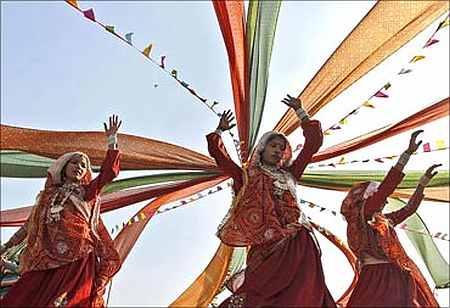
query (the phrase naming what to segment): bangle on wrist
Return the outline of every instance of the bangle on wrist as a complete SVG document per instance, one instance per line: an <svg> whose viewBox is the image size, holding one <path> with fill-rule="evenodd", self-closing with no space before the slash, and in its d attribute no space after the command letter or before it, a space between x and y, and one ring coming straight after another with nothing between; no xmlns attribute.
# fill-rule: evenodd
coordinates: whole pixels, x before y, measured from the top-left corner
<svg viewBox="0 0 450 308"><path fill-rule="evenodd" d="M107 135L107 139L108 145L116 145L118 142L117 134L113 134L108 136Z"/></svg>
<svg viewBox="0 0 450 308"><path fill-rule="evenodd" d="M221 130L223 129L218 128L213 132L219 135L220 137L223 131Z"/></svg>
<svg viewBox="0 0 450 308"><path fill-rule="evenodd" d="M406 152L403 152L399 158L398 162L397 163L398 166L404 167L407 163L408 162L411 155L409 152L405 151Z"/></svg>
<svg viewBox="0 0 450 308"><path fill-rule="evenodd" d="M309 117L308 113L301 107L296 110L297 117L298 116L302 122L310 118Z"/></svg>
<svg viewBox="0 0 450 308"><path fill-rule="evenodd" d="M427 177L429 176L424 175L420 178L419 183L419 185L425 187L427 186L431 179L432 178Z"/></svg>

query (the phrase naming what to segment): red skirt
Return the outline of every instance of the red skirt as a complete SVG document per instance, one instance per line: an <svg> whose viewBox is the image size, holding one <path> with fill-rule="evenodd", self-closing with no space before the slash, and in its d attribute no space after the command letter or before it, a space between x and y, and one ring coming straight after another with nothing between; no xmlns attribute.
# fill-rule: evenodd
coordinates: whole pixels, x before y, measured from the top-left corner
<svg viewBox="0 0 450 308"><path fill-rule="evenodd" d="M94 298L93 294L95 271L95 255L92 253L86 257L60 267L53 269L38 271L25 272L22 276L11 288L5 296L0 302L0 307L54 307L60 305L64 307L90 307Z"/></svg>
<svg viewBox="0 0 450 308"><path fill-rule="evenodd" d="M302 227L294 237L286 240L281 244L256 267L246 270L244 283L234 294L223 302L219 307L337 307L326 285L320 258L320 254L314 241L308 230ZM249 255L247 263L252 264L253 255Z"/></svg>
<svg viewBox="0 0 450 308"><path fill-rule="evenodd" d="M409 272L401 270L397 265L390 263L383 263L385 264L366 265L362 269L357 283L348 302L347 307L436 307L435 303L429 303Z"/></svg>

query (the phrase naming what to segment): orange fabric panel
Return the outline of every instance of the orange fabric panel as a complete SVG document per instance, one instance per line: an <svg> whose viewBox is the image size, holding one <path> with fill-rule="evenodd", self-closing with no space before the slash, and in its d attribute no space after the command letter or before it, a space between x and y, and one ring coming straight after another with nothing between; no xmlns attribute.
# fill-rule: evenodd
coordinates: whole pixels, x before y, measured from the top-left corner
<svg viewBox="0 0 450 308"><path fill-rule="evenodd" d="M442 14L449 10L449 1L379 1L338 47L312 79L299 96L310 115L314 115L338 95L404 45ZM288 135L300 126L299 120L293 111L289 109L273 129Z"/></svg>
<svg viewBox="0 0 450 308"><path fill-rule="evenodd" d="M209 305L220 288L226 277L228 268L233 252L233 247L227 246L225 244L221 243L214 256L206 268L196 279L175 301L170 304L170 307L206 307Z"/></svg>
<svg viewBox="0 0 450 308"><path fill-rule="evenodd" d="M450 201L450 187L446 186L444 187L429 187L425 188L424 195L425 193L425 200L430 201L444 202L449 203ZM414 193L415 189L398 189L394 192L393 197L396 197L409 199L412 195Z"/></svg>
<svg viewBox="0 0 450 308"><path fill-rule="evenodd" d="M373 144L390 137L426 124L449 115L450 107L450 98L446 98L441 101L418 112L395 124L392 124L371 132L333 146L319 152L313 156L312 162L317 162L335 157L360 149Z"/></svg>
<svg viewBox="0 0 450 308"><path fill-rule="evenodd" d="M218 176L207 181L203 180L202 182L164 195L152 201L134 215L140 218L141 214L145 214L145 219L141 219L125 226L120 232L114 240L114 246L118 251L123 263L147 224L156 212L158 208L168 203L176 201L180 199L188 197L194 194L219 184L229 178L225 176Z"/></svg>
<svg viewBox="0 0 450 308"><path fill-rule="evenodd" d="M242 157L244 162L248 156L249 122L249 105L247 99L248 80L247 65L246 40L245 27L246 29L245 18L244 4L242 0L224 1L214 0L212 1L214 8L224 40L227 51L231 78L236 117L240 141L244 143L242 147Z"/></svg>
<svg viewBox="0 0 450 308"><path fill-rule="evenodd" d="M1 133L1 137L0 150L19 150L55 159L67 152L82 151L88 155L93 165L101 165L105 155L106 149L106 138L103 132L68 132L41 130L22 128L5 125L0 125ZM179 146L164 142L137 136L123 134L119 134L118 138L121 154L121 170L130 170L169 169L199 170L214 169L216 165L212 159L207 156Z"/></svg>

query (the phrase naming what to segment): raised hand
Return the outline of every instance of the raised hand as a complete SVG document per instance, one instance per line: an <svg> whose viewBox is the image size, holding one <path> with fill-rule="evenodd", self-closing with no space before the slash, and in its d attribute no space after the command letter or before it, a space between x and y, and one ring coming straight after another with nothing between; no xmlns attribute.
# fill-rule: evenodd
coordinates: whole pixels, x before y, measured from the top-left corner
<svg viewBox="0 0 450 308"><path fill-rule="evenodd" d="M119 121L119 119L118 115L113 115L109 117L109 126L105 123L104 122L105 135L108 137L116 134L122 123L122 121Z"/></svg>
<svg viewBox="0 0 450 308"><path fill-rule="evenodd" d="M302 107L302 103L300 99L296 98L293 97L288 94L285 98L280 101L285 104L289 107L294 109L295 110L296 110Z"/></svg>
<svg viewBox="0 0 450 308"><path fill-rule="evenodd" d="M434 177L434 176L438 174L438 171L435 171L433 170L443 165L441 164L433 164L433 165L429 167L426 171L424 175L428 178L430 179Z"/></svg>
<svg viewBox="0 0 450 308"><path fill-rule="evenodd" d="M421 145L422 141L418 141L416 140L419 134L420 134L424 131L422 130L417 130L411 134L409 145L407 150L406 150L409 154L413 154L416 150L417 152L418 147Z"/></svg>
<svg viewBox="0 0 450 308"><path fill-rule="evenodd" d="M225 131L230 129L237 125L235 124L230 123L234 120L233 112L232 114L231 110L226 110L228 111L224 111L221 116L218 127L221 131Z"/></svg>

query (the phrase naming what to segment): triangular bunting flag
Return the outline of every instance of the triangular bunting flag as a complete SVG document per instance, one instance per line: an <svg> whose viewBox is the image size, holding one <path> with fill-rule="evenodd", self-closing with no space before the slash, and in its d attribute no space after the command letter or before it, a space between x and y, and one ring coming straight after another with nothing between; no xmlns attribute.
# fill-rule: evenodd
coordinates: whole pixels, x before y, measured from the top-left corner
<svg viewBox="0 0 450 308"><path fill-rule="evenodd" d="M373 160L380 163L381 163L385 162L380 158L376 158L376 159Z"/></svg>
<svg viewBox="0 0 450 308"><path fill-rule="evenodd" d="M180 81L180 84L185 87L188 88L189 86L189 84L183 81Z"/></svg>
<svg viewBox="0 0 450 308"><path fill-rule="evenodd" d="M424 46L424 48L426 48L434 44L439 42L439 40L438 39L430 38L426 43Z"/></svg>
<svg viewBox="0 0 450 308"><path fill-rule="evenodd" d="M425 56L421 55L416 55L418 56L414 56L409 62L411 63L415 63L421 60L425 59Z"/></svg>
<svg viewBox="0 0 450 308"><path fill-rule="evenodd" d="M66 0L67 3L76 8L79 8L77 0Z"/></svg>
<svg viewBox="0 0 450 308"><path fill-rule="evenodd" d="M322 133L325 135L331 135L331 132L328 130L326 130Z"/></svg>
<svg viewBox="0 0 450 308"><path fill-rule="evenodd" d="M431 151L431 147L429 142L428 142L424 144L423 145L423 151L425 152L429 152Z"/></svg>
<svg viewBox="0 0 450 308"><path fill-rule="evenodd" d="M362 160L361 162L366 163L370 161L370 159L364 159L366 160Z"/></svg>
<svg viewBox="0 0 450 308"><path fill-rule="evenodd" d="M397 157L397 155L392 155L394 156L388 156L385 157L383 158L391 160Z"/></svg>
<svg viewBox="0 0 450 308"><path fill-rule="evenodd" d="M333 125L333 126L329 128L332 130L337 130L342 128L338 125Z"/></svg>
<svg viewBox="0 0 450 308"><path fill-rule="evenodd" d="M160 67L164 69L165 67L165 60L166 56L161 56L161 62Z"/></svg>
<svg viewBox="0 0 450 308"><path fill-rule="evenodd" d="M374 97L383 98L388 98L389 96L381 91L379 91L375 93L374 96Z"/></svg>
<svg viewBox="0 0 450 308"><path fill-rule="evenodd" d="M436 148L440 150L443 149L447 148L446 147L445 142L444 140L437 140L436 143Z"/></svg>
<svg viewBox="0 0 450 308"><path fill-rule="evenodd" d="M141 220L142 220L146 219L146 215L144 213L140 213L139 215Z"/></svg>
<svg viewBox="0 0 450 308"><path fill-rule="evenodd" d="M375 108L375 107L371 102L367 101L365 102L364 102L362 106L370 108Z"/></svg>
<svg viewBox="0 0 450 308"><path fill-rule="evenodd" d="M135 34L132 32L125 34L126 41L131 45L133 45L132 42L132 36Z"/></svg>
<svg viewBox="0 0 450 308"><path fill-rule="evenodd" d="M175 69L171 71L171 75L175 78L177 78L177 69L176 71Z"/></svg>
<svg viewBox="0 0 450 308"><path fill-rule="evenodd" d="M449 26L450 22L450 19L448 15L447 18L440 23L437 30L436 31L436 32L448 26Z"/></svg>
<svg viewBox="0 0 450 308"><path fill-rule="evenodd" d="M339 123L339 124L344 125L346 125L348 123L348 119L346 118L344 118L340 120Z"/></svg>
<svg viewBox="0 0 450 308"><path fill-rule="evenodd" d="M105 28L108 32L115 33L115 27L111 25L105 25Z"/></svg>
<svg viewBox="0 0 450 308"><path fill-rule="evenodd" d="M345 164L345 157L341 157L338 163L339 164Z"/></svg>
<svg viewBox="0 0 450 308"><path fill-rule="evenodd" d="M150 56L151 51L153 47L153 44L149 44L143 51L142 53L147 57L149 58Z"/></svg>
<svg viewBox="0 0 450 308"><path fill-rule="evenodd" d="M412 71L413 70L409 69L402 68L400 72L399 71L398 75L406 74L412 72Z"/></svg>
<svg viewBox="0 0 450 308"><path fill-rule="evenodd" d="M87 19L91 19L90 20L95 22L96 21L95 18L94 10L93 9L89 9L84 11L83 10L83 14Z"/></svg>
<svg viewBox="0 0 450 308"><path fill-rule="evenodd" d="M356 115L358 113L359 109L360 108L357 108L353 110L348 114L351 115Z"/></svg>
<svg viewBox="0 0 450 308"><path fill-rule="evenodd" d="M383 86L384 90L388 90L391 86L391 83L389 82L387 83Z"/></svg>

